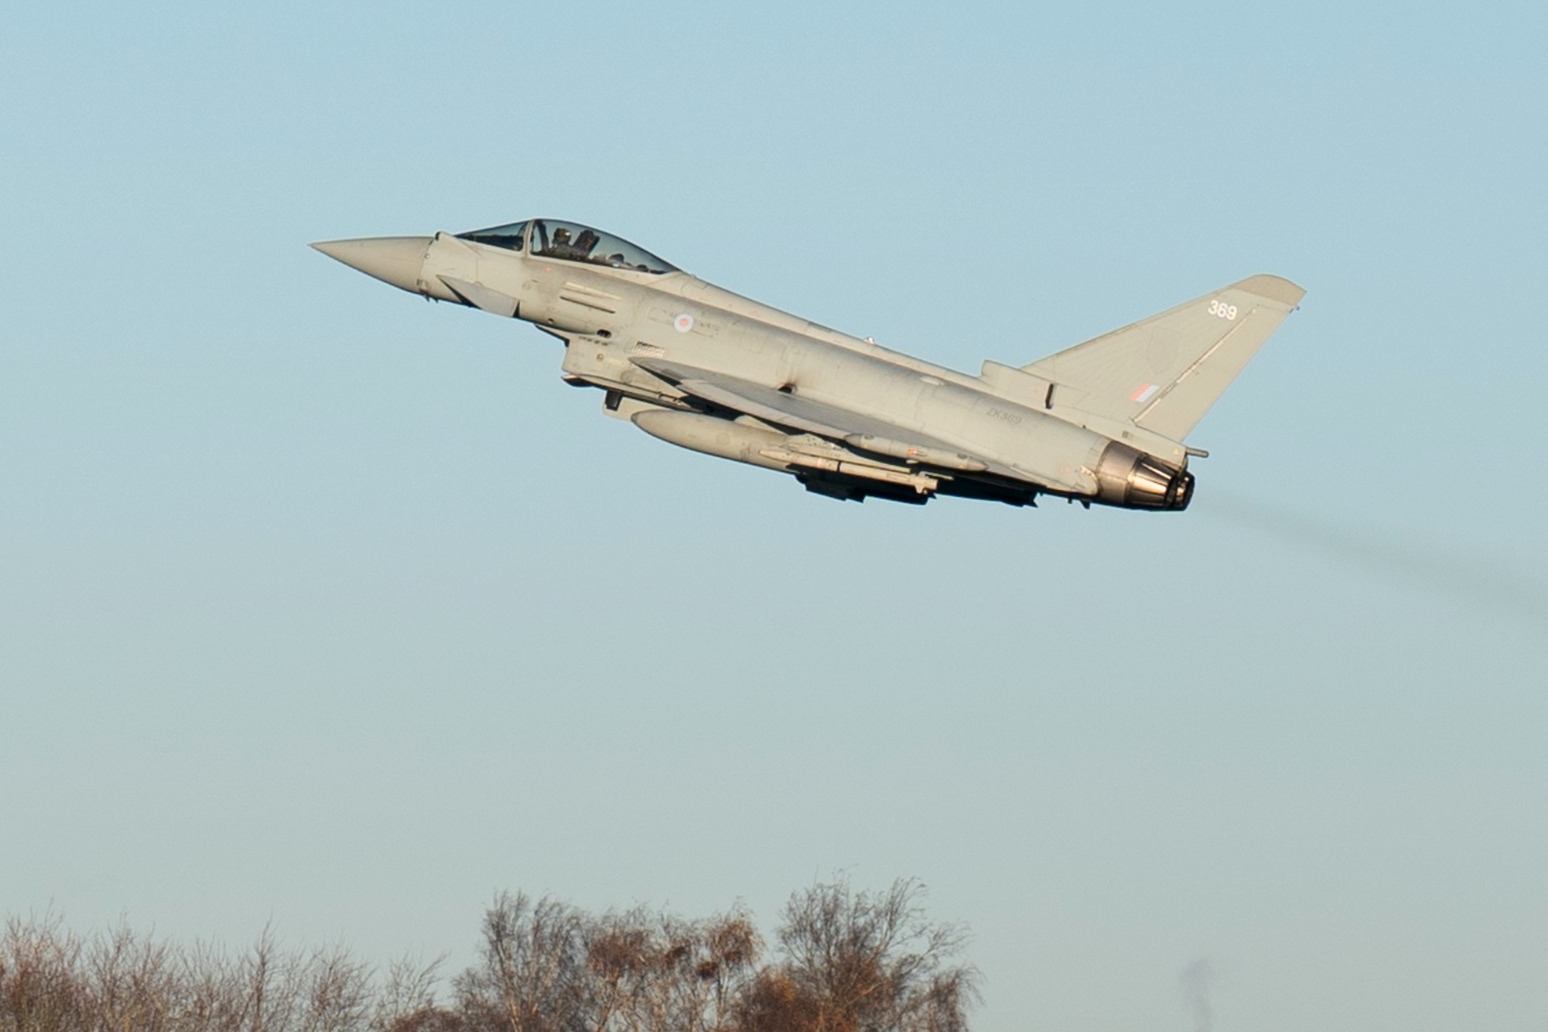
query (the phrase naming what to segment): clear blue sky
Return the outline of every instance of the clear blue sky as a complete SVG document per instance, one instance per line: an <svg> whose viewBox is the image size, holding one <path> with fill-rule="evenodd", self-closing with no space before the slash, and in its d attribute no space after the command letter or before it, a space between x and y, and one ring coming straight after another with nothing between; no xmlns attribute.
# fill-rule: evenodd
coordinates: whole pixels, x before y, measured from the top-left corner
<svg viewBox="0 0 1548 1032"><path fill-rule="evenodd" d="M1196 1028L1178 977L1205 959L1217 1030L1538 1030L1548 1023L1548 545L1542 421L1548 264L1548 17L1540 4L1440 11L1419 5L1087 5L1063 14L1014 5L210 4L22 4L0 32L0 626L0 911L58 910L82 932L114 923L241 945L270 920L290 945L342 941L372 960L412 951L470 961L480 913L498 888L552 893L592 909L649 901L700 916L743 898L768 926L790 890L844 871L859 888L923 878L934 917L970 924L987 997L975 1027L995 1032ZM1197 502L1181 516L939 501L923 509L823 501L774 475L672 449L600 414L597 395L560 384L558 343L526 326L409 298L306 249L309 240L468 229L539 214L604 226L725 287L956 368L1030 360L1254 272L1282 273L1310 290L1304 304L1200 427Z"/></svg>

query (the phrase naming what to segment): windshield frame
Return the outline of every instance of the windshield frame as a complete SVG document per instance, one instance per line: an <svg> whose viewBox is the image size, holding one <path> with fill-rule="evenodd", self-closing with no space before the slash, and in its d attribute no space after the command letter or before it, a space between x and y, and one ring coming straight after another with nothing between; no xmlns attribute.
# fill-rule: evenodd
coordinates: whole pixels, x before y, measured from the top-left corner
<svg viewBox="0 0 1548 1032"><path fill-rule="evenodd" d="M519 254L529 254L531 227L534 220L530 219L454 234L459 239L512 251Z"/></svg>

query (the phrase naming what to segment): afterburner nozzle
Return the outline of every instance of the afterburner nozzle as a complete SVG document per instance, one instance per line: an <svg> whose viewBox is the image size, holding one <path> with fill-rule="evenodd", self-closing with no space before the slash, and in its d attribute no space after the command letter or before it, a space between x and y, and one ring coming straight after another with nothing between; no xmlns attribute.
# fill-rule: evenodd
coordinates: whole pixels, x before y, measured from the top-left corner
<svg viewBox="0 0 1548 1032"><path fill-rule="evenodd" d="M1097 502L1127 508L1162 510L1185 510L1191 498L1195 477L1184 469L1169 466L1120 442L1112 441L1104 450L1095 471L1098 482Z"/></svg>

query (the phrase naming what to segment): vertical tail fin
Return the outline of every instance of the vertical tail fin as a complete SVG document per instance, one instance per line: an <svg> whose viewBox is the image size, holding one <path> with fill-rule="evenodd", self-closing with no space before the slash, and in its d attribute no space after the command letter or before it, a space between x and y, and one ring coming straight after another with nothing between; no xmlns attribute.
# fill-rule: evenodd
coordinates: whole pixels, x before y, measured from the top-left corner
<svg viewBox="0 0 1548 1032"><path fill-rule="evenodd" d="M1181 442L1302 298L1306 291L1286 279L1270 275L1257 275L1025 366L1023 370L1059 385L1053 396L1057 408L1066 389L1071 407L1127 422Z"/></svg>

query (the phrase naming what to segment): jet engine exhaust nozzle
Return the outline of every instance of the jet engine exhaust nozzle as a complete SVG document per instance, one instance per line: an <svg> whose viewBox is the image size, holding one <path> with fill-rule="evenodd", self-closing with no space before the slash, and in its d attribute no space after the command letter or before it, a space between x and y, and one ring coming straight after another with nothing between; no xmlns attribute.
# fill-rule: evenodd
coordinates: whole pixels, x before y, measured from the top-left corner
<svg viewBox="0 0 1548 1032"><path fill-rule="evenodd" d="M1170 467L1124 444L1114 441L1105 448L1096 468L1098 484L1097 500L1102 503L1127 508L1166 510L1184 510L1190 501L1195 478L1191 473Z"/></svg>

